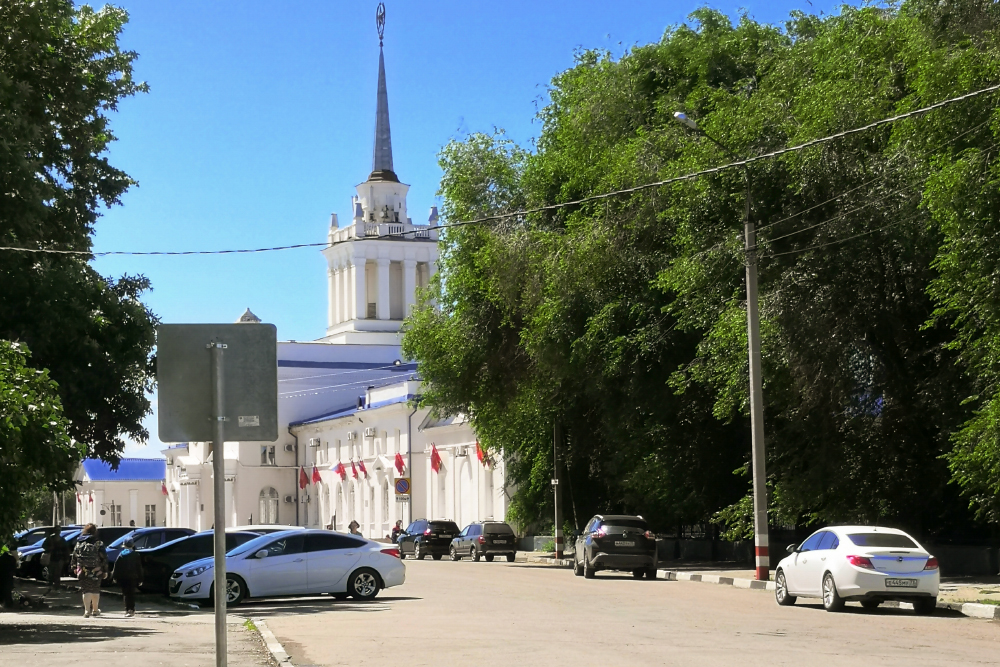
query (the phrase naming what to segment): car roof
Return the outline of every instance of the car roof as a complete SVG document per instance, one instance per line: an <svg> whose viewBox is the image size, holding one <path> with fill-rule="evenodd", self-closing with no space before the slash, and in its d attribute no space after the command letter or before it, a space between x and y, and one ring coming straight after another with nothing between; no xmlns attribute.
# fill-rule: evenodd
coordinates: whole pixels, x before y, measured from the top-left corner
<svg viewBox="0 0 1000 667"><path fill-rule="evenodd" d="M908 537L913 537L904 531L899 529L879 526L869 526L847 525L845 526L829 526L821 530L833 530L842 533L871 532L876 532L890 534L904 535Z"/></svg>
<svg viewBox="0 0 1000 667"><path fill-rule="evenodd" d="M236 530L240 531L263 532L272 533L293 530L305 530L304 528L296 526L291 526L275 524L254 524L250 525L227 528L227 531L231 531Z"/></svg>
<svg viewBox="0 0 1000 667"><path fill-rule="evenodd" d="M638 515L603 515L597 514L596 517L604 521L623 520L638 520L645 521L645 519Z"/></svg>

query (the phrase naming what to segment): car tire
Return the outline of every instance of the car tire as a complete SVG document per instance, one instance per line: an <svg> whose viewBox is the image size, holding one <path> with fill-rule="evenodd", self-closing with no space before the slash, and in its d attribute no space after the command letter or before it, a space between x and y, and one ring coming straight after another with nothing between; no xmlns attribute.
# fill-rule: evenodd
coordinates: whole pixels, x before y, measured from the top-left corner
<svg viewBox="0 0 1000 667"><path fill-rule="evenodd" d="M585 552L583 555L583 571L585 579L591 579L595 578L595 573L594 569L590 565L586 557Z"/></svg>
<svg viewBox="0 0 1000 667"><path fill-rule="evenodd" d="M835 581L832 574L828 572L824 575L822 586L823 606L829 612L838 612L844 609L844 602L837 590Z"/></svg>
<svg viewBox="0 0 1000 667"><path fill-rule="evenodd" d="M239 605L247 596L247 590L245 582L239 577L227 575L227 584L226 588L227 598L227 607ZM214 606L215 595L214 594L214 584L210 587L209 594L208 604Z"/></svg>
<svg viewBox="0 0 1000 667"><path fill-rule="evenodd" d="M494 554L486 554L484 557L487 563L488 562L493 562L494 558Z"/></svg>
<svg viewBox="0 0 1000 667"><path fill-rule="evenodd" d="M438 561L440 561L442 558L443 554L433 554L432 556L433 560Z"/></svg>
<svg viewBox="0 0 1000 667"><path fill-rule="evenodd" d="M414 546L414 558L417 560L423 560L426 554L423 551L419 542L416 542Z"/></svg>
<svg viewBox="0 0 1000 667"><path fill-rule="evenodd" d="M646 579L655 580L657 577L657 567L650 567L645 570Z"/></svg>
<svg viewBox="0 0 1000 667"><path fill-rule="evenodd" d="M573 571L575 576L584 576L584 570L582 565L574 556L574 560Z"/></svg>
<svg viewBox="0 0 1000 667"><path fill-rule="evenodd" d="M644 578L645 574L645 570L641 568L637 568L632 571L633 579L640 579Z"/></svg>
<svg viewBox="0 0 1000 667"><path fill-rule="evenodd" d="M930 597L928 598L921 598L914 600L913 604L915 613L918 615L930 615L934 613L936 609L937 601L937 597Z"/></svg>
<svg viewBox="0 0 1000 667"><path fill-rule="evenodd" d="M511 563L515 562L515 557L517 556L513 553L506 554L506 558L507 562Z"/></svg>
<svg viewBox="0 0 1000 667"><path fill-rule="evenodd" d="M461 557L453 544L450 548L450 557L452 561L458 561Z"/></svg>
<svg viewBox="0 0 1000 667"><path fill-rule="evenodd" d="M775 598L777 603L781 606L790 606L795 604L797 597L789 594L785 575L783 571L779 569L775 576Z"/></svg>
<svg viewBox="0 0 1000 667"><path fill-rule="evenodd" d="M470 551L470 556L474 562L480 562L480 554L477 548L473 546Z"/></svg>
<svg viewBox="0 0 1000 667"><path fill-rule="evenodd" d="M406 555L401 545L399 548L399 556L400 560L405 560L406 556Z"/></svg>
<svg viewBox="0 0 1000 667"><path fill-rule="evenodd" d="M348 583L348 592L355 600L362 601L366 601L374 599L378 593L380 588L380 584L378 576L376 572L369 568L362 568L351 574Z"/></svg>

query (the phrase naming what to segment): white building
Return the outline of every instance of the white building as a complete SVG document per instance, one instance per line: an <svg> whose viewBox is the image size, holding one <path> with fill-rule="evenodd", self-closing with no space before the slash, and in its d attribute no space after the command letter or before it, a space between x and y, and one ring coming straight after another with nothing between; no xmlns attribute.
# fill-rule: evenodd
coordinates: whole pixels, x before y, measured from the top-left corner
<svg viewBox="0 0 1000 667"><path fill-rule="evenodd" d="M401 323L437 269L436 208L432 208L427 225L413 225L406 204L407 186L399 181L393 169L384 58L380 48L373 170L352 198L353 220L343 228L332 214L325 257L328 269L328 324L325 337L313 342L282 342L278 344L279 439L273 443L225 442L226 526L260 523L334 527L342 531L355 519L366 537L382 538L397 520L407 523L414 518L450 518L462 523L504 516L507 506L502 461L489 466L478 461L476 437L465 419L430 420L427 409L416 410L408 404L420 393L415 364L401 362ZM166 448L167 525L203 529L213 526L212 465L205 443L187 443ZM410 479L411 493L397 496L395 483L401 476ZM250 326L259 321L249 310L239 320ZM431 457L436 450L440 465L432 471ZM300 481L303 471L310 481L303 489ZM404 472L396 469L399 454Z"/></svg>
<svg viewBox="0 0 1000 667"><path fill-rule="evenodd" d="M158 459L122 458L117 470L112 470L109 464L96 459L86 459L82 461L74 478L77 483L76 515L78 524L94 523L99 526L125 526L148 527L165 525L166 516L164 486L166 471L165 461Z"/></svg>

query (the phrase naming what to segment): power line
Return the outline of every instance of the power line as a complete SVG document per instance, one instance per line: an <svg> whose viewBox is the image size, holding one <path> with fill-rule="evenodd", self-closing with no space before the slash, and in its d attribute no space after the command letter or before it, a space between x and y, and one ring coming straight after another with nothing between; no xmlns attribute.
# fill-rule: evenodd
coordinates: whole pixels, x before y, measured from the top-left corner
<svg viewBox="0 0 1000 667"><path fill-rule="evenodd" d="M931 105L883 119L861 126L785 148L721 165L658 181L585 197L579 199L505 213L498 213L470 220L421 227L417 229L383 235L377 238L405 237L412 234L501 220L570 207L685 181L735 168L741 168L758 162L809 148L932 111L959 102L1000 90L1000 85L995 85L946 99ZM312 247L328 248L355 240L346 239L329 243L310 243L247 249L180 251L114 251L66 250L39 248L0 247L0 251L11 251L43 254L101 256L172 256L258 253Z"/></svg>

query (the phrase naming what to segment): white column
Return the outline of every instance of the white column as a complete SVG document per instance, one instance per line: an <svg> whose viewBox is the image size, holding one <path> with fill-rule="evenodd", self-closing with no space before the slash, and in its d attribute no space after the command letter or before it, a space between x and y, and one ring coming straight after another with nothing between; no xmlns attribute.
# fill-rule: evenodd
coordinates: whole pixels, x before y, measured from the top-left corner
<svg viewBox="0 0 1000 667"><path fill-rule="evenodd" d="M425 495L426 499L426 509L425 516L430 519L436 518L434 511L436 501L438 493L436 475L439 474L432 471L430 461L430 454L425 455L425 475L426 491Z"/></svg>
<svg viewBox="0 0 1000 667"><path fill-rule="evenodd" d="M346 311L344 295L346 287L345 283L348 277L347 273L343 264L338 263L335 267L336 280L335 285L336 290L334 312L335 323L339 324L348 319Z"/></svg>
<svg viewBox="0 0 1000 667"><path fill-rule="evenodd" d="M138 494L138 489L129 489L129 498L130 514L129 521L134 521L136 527L144 527L144 514L140 517L139 511ZM124 519L123 520L123 525L129 525Z"/></svg>
<svg viewBox="0 0 1000 667"><path fill-rule="evenodd" d="M339 279L338 284L338 319L340 323L354 318L351 311L351 281L350 264L345 261L338 264Z"/></svg>
<svg viewBox="0 0 1000 667"><path fill-rule="evenodd" d="M226 527L231 527L239 524L234 520L233 511L235 502L234 493L234 480L227 478L225 481L225 505Z"/></svg>
<svg viewBox="0 0 1000 667"><path fill-rule="evenodd" d="M366 260L363 258L354 258L352 271L354 292L353 298L354 314L354 319L366 319L367 297L365 275L365 270Z"/></svg>
<svg viewBox="0 0 1000 667"><path fill-rule="evenodd" d="M388 320L390 316L390 258L379 258L377 261L378 268L377 279L378 294L377 299L377 318L381 320Z"/></svg>
<svg viewBox="0 0 1000 667"><path fill-rule="evenodd" d="M415 260L407 259L403 263L403 297L404 309L403 313L404 317L409 315L415 303L416 277L416 268L417 264Z"/></svg>
<svg viewBox="0 0 1000 667"><path fill-rule="evenodd" d="M328 268L328 327L331 327L338 323L338 298L337 300L338 293L337 289L338 277L336 269L332 266Z"/></svg>

